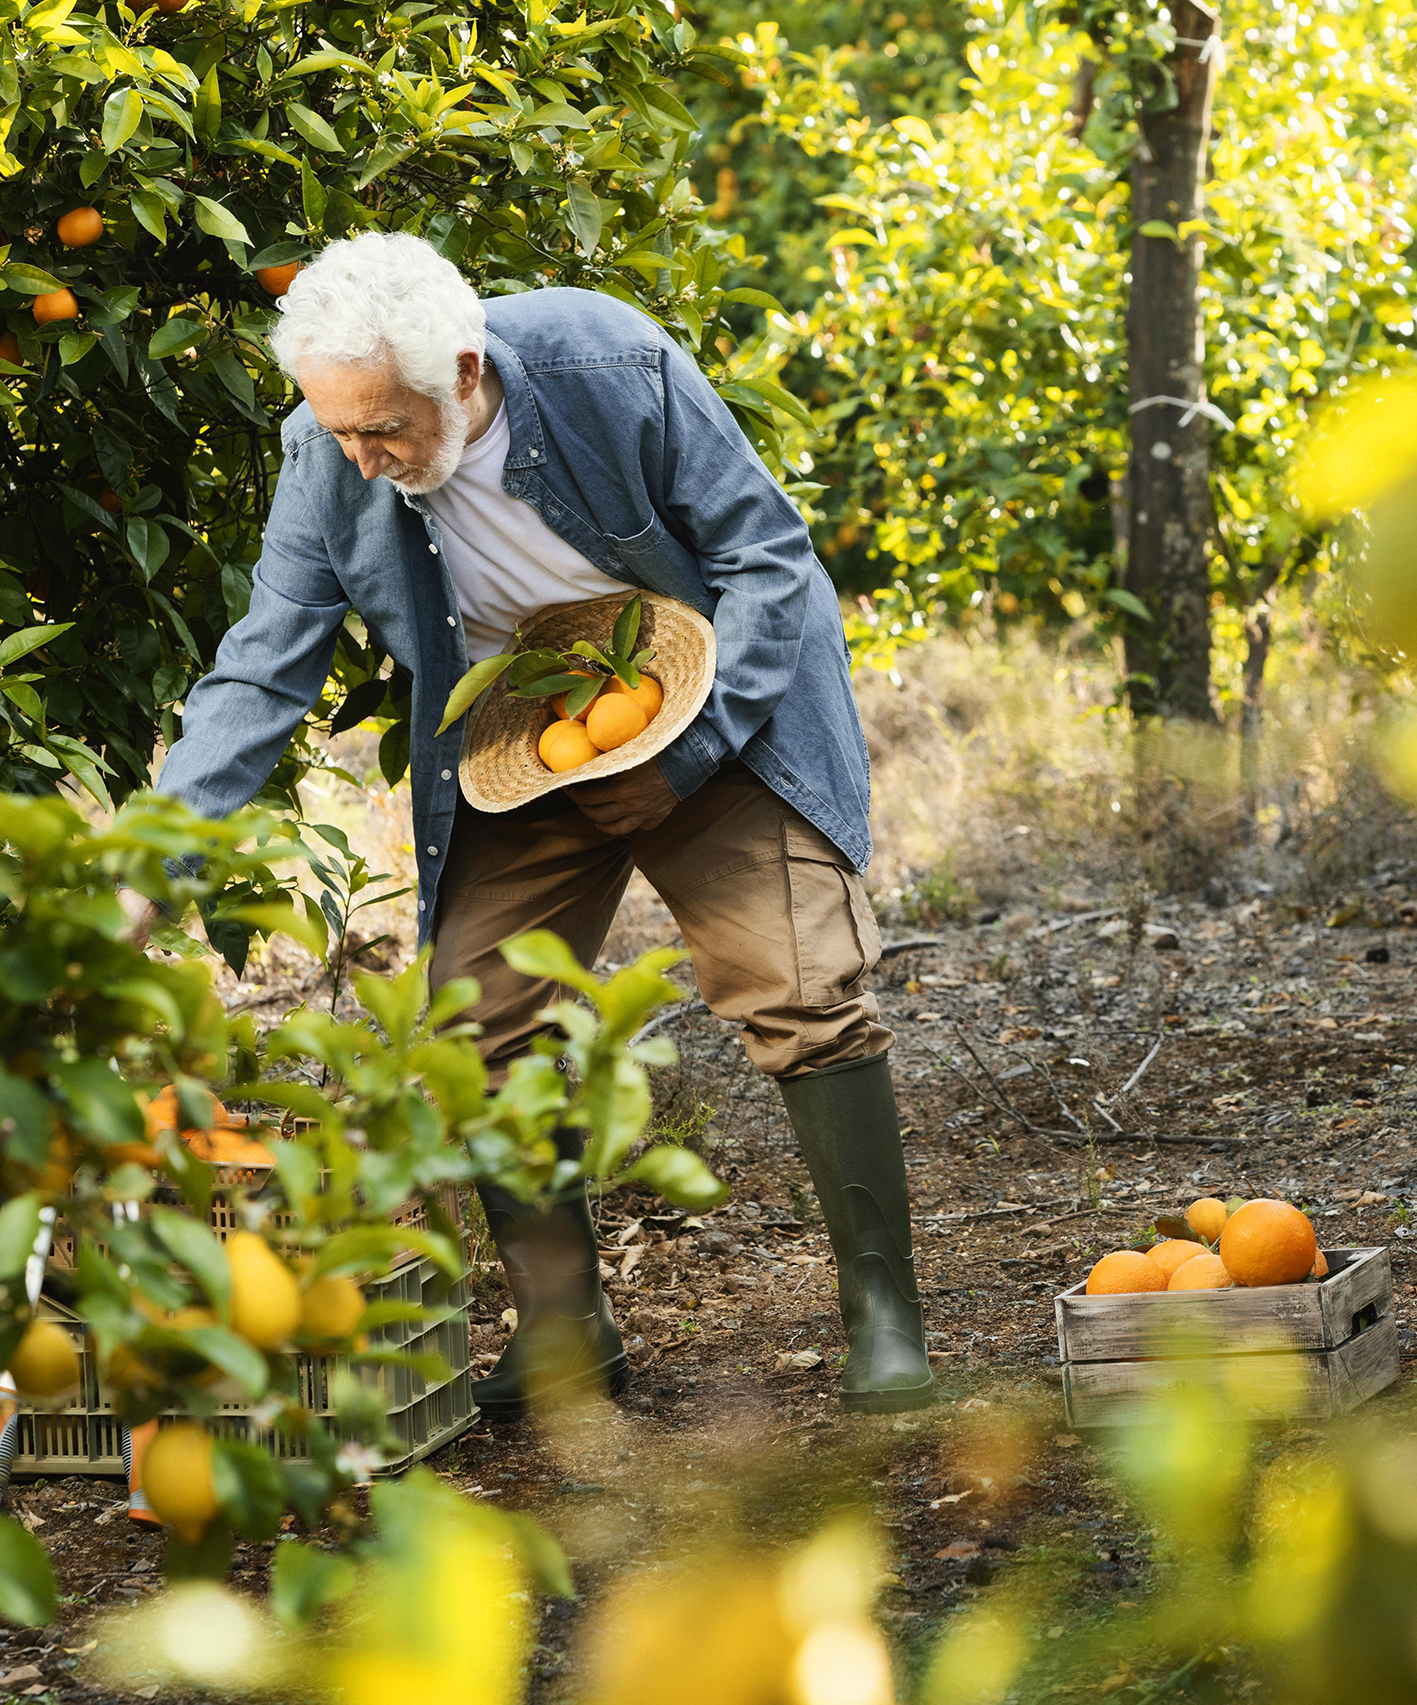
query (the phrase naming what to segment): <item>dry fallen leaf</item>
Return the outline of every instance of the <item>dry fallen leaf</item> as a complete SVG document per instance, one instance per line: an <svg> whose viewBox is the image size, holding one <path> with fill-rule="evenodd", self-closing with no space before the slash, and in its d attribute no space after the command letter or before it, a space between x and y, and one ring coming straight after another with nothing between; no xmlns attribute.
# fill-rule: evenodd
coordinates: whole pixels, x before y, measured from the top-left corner
<svg viewBox="0 0 1417 1705"><path fill-rule="evenodd" d="M619 1269L619 1275L622 1280L628 1278L642 1259L646 1251L646 1244L637 1244L627 1248Z"/></svg>
<svg viewBox="0 0 1417 1705"><path fill-rule="evenodd" d="M931 1501L929 1507L933 1510L945 1505L953 1506L972 1495L974 1489L968 1489L958 1493L942 1495L939 1499Z"/></svg>
<svg viewBox="0 0 1417 1705"><path fill-rule="evenodd" d="M822 1357L819 1351L807 1349L795 1352L783 1352L776 1358L775 1371L780 1372L809 1370L821 1364Z"/></svg>
<svg viewBox="0 0 1417 1705"><path fill-rule="evenodd" d="M976 1558L980 1555L980 1547L977 1543L968 1541L958 1541L934 1552L935 1559L964 1560Z"/></svg>
<svg viewBox="0 0 1417 1705"><path fill-rule="evenodd" d="M642 1220L635 1219L629 1222L621 1232L616 1242L621 1248L629 1245L640 1235L642 1228Z"/></svg>
<svg viewBox="0 0 1417 1705"><path fill-rule="evenodd" d="M1078 1446L1082 1441L1078 1436L1071 1434L1060 1434L1054 1436L1054 1443L1062 1448L1072 1448Z"/></svg>

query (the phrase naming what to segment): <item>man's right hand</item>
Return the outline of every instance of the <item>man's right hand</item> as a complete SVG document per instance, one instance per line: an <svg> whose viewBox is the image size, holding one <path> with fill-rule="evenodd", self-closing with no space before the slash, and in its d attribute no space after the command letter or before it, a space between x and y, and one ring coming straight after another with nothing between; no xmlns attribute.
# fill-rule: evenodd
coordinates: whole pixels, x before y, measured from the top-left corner
<svg viewBox="0 0 1417 1705"><path fill-rule="evenodd" d="M152 928L162 914L159 904L136 890L128 888L118 890L118 899L128 921L126 926L120 933L119 939L142 951L147 947Z"/></svg>

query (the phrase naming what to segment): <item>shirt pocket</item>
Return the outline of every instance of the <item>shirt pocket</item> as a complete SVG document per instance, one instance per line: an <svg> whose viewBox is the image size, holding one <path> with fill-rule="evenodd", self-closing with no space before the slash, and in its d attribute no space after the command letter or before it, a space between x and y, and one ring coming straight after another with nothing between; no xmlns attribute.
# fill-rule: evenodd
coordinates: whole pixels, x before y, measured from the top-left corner
<svg viewBox="0 0 1417 1705"><path fill-rule="evenodd" d="M824 835L794 812L784 819L784 856L800 998L805 1007L830 1007L854 996L867 973L879 962L881 947L879 931L862 879L846 855Z"/></svg>
<svg viewBox="0 0 1417 1705"><path fill-rule="evenodd" d="M656 514L648 525L635 534L623 537L606 533L604 536L607 544L624 559L631 560L663 549L669 536L663 523Z"/></svg>

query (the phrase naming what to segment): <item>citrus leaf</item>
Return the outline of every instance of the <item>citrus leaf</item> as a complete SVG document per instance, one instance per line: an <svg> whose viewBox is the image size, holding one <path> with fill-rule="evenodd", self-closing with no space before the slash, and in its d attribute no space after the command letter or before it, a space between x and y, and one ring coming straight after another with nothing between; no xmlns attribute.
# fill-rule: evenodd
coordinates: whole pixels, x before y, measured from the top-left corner
<svg viewBox="0 0 1417 1705"><path fill-rule="evenodd" d="M208 234L223 240L238 242L249 245L252 241L244 225L220 203L208 197L194 194L192 198L195 205L195 215L198 226Z"/></svg>
<svg viewBox="0 0 1417 1705"><path fill-rule="evenodd" d="M612 651L622 658L629 658L639 634L642 610L642 596L636 593L617 618L612 631Z"/></svg>
<svg viewBox="0 0 1417 1705"><path fill-rule="evenodd" d="M143 99L136 89L129 88L110 95L105 103L101 134L101 142L106 153L113 154L127 142L136 130L143 116Z"/></svg>
<svg viewBox="0 0 1417 1705"><path fill-rule="evenodd" d="M39 1626L53 1621L58 1609L58 1599L52 1565L43 1547L19 1522L6 1517L0 1517L0 1611L9 1621L28 1626Z"/></svg>
<svg viewBox="0 0 1417 1705"><path fill-rule="evenodd" d="M1154 1223L1157 1234L1163 1238L1201 1243L1205 1242L1183 1217L1176 1216L1159 1216Z"/></svg>
<svg viewBox="0 0 1417 1705"><path fill-rule="evenodd" d="M506 653L482 660L470 668L450 693L437 733L441 734L455 721L466 713L479 696L499 678L512 662L514 654Z"/></svg>
<svg viewBox="0 0 1417 1705"><path fill-rule="evenodd" d="M599 199L587 185L577 180L568 185L567 196L568 200L567 223L588 258L593 257L600 243L603 226L603 210Z"/></svg>
<svg viewBox="0 0 1417 1705"><path fill-rule="evenodd" d="M292 102L287 103L286 114L297 133L310 145L326 152L345 153L345 148L332 128L325 119L300 103Z"/></svg>

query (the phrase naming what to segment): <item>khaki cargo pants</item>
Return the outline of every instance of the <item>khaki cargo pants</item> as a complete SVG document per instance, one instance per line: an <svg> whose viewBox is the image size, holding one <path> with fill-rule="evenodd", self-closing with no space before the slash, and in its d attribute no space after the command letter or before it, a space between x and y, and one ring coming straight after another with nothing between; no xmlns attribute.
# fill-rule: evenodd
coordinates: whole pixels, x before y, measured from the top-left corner
<svg viewBox="0 0 1417 1705"><path fill-rule="evenodd" d="M439 897L431 980L434 989L457 976L475 976L482 987L480 1046L498 1084L508 1064L547 1028L535 1015L562 996L554 984L513 972L497 950L498 944L531 928L551 929L566 939L583 964L595 963L633 869L638 867L668 906L684 937L704 1000L718 1016L740 1023L747 1053L764 1072L779 1079L885 1051L893 1039L863 983L880 956L879 936L861 878L837 847L742 765L734 761L673 810L658 828L625 838L606 836L560 791L508 814L483 815L460 800Z"/></svg>

